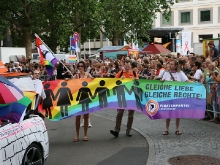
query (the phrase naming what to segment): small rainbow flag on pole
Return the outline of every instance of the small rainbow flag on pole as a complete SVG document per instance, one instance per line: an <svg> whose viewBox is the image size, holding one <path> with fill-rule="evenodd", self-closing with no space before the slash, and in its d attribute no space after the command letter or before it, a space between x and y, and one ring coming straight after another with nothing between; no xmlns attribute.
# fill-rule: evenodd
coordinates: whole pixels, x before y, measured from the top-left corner
<svg viewBox="0 0 220 165"><path fill-rule="evenodd" d="M77 59L76 55L69 55L68 57L69 61L68 59L69 63L70 64L75 64L77 60Z"/></svg>

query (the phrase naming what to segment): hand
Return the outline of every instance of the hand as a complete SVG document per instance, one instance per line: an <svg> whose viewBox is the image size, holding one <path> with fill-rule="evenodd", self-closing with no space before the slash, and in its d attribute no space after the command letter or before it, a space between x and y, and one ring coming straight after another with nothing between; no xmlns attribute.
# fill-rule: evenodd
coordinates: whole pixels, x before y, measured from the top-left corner
<svg viewBox="0 0 220 165"><path fill-rule="evenodd" d="M164 82L165 80L160 79L162 80L159 81Z"/></svg>
<svg viewBox="0 0 220 165"><path fill-rule="evenodd" d="M215 73L212 71L209 72L211 76L212 75Z"/></svg>
<svg viewBox="0 0 220 165"><path fill-rule="evenodd" d="M126 78L124 77L126 76L121 76L122 79Z"/></svg>

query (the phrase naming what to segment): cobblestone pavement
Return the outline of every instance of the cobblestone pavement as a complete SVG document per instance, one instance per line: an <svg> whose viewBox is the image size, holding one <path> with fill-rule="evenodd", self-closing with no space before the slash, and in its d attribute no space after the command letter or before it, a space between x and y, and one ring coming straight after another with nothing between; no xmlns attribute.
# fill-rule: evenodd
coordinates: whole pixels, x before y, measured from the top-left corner
<svg viewBox="0 0 220 165"><path fill-rule="evenodd" d="M140 113L135 112L133 125L133 129L137 130L140 133L145 137L149 144L149 157L147 165L169 165L168 159L175 156L188 155L203 155L212 156L220 159L220 124L216 124L211 122L206 121L202 121L195 119L181 119L180 124L180 130L182 133L182 135L175 135L175 119L172 119L170 125L169 135L162 135L162 133L165 129L165 120L151 120L146 116ZM103 117L115 121L116 114L116 110L107 110L103 111L92 113L94 115ZM125 111L122 123L124 124L127 122L127 111ZM114 125L112 125L112 129L114 129Z"/></svg>

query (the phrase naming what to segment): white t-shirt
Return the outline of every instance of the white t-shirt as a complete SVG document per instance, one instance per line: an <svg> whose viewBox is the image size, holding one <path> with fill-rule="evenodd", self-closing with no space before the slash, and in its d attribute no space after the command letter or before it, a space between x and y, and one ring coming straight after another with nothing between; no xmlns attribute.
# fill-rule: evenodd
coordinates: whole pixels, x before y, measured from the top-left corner
<svg viewBox="0 0 220 165"><path fill-rule="evenodd" d="M163 76L165 72L165 70L163 69L161 69L158 76L156 76L156 79L161 79Z"/></svg>
<svg viewBox="0 0 220 165"><path fill-rule="evenodd" d="M197 80L201 80L201 76L203 75L202 71L199 69L197 69L193 77L194 78Z"/></svg>
<svg viewBox="0 0 220 165"><path fill-rule="evenodd" d="M176 81L179 81L184 82L188 80L187 76L183 73L185 72L180 71L180 72L171 73ZM170 73L166 71L163 76L162 80L171 81L173 81L173 79L170 74Z"/></svg>

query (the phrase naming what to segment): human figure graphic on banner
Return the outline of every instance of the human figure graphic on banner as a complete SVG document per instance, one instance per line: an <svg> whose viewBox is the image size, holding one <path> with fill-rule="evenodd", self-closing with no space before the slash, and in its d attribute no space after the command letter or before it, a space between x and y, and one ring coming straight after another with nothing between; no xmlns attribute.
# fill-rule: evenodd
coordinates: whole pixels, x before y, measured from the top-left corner
<svg viewBox="0 0 220 165"><path fill-rule="evenodd" d="M142 97L143 90L137 86L139 86L139 84L138 80L134 80L134 86L132 86L130 91L129 94L131 95L133 91L134 93L136 102L136 106L139 111L141 109L142 112L143 110L141 102L143 99L143 95Z"/></svg>
<svg viewBox="0 0 220 165"><path fill-rule="evenodd" d="M68 117L68 106L71 105L70 99L72 101L73 101L73 97L71 91L68 87L65 86L67 86L67 82L62 82L61 85L62 86L57 92L54 99L55 101L59 95L57 106L61 106L60 107L61 116L64 117L64 112L66 117L67 115Z"/></svg>
<svg viewBox="0 0 220 165"><path fill-rule="evenodd" d="M94 94L92 98L95 98L98 93L99 101L100 108L107 107L108 107L108 102L107 97L111 96L110 95L110 92L108 88L103 86L106 84L105 83L104 79L103 81L102 79L100 82L100 86L102 87L97 87Z"/></svg>
<svg viewBox="0 0 220 165"><path fill-rule="evenodd" d="M44 85L44 90L46 97L41 103L42 103L42 109L45 110L46 114L45 115L47 118L49 114L49 119L53 118L52 117L51 110L50 108L54 106L53 105L52 99L55 100L54 94L52 90L50 89L48 88L50 88L50 84L48 83Z"/></svg>
<svg viewBox="0 0 220 165"><path fill-rule="evenodd" d="M117 80L116 82L117 83L115 84L119 86L115 86L113 89L113 94L116 95L117 95L118 102L118 106L121 107L126 108L127 106L126 100L125 97L125 89L128 93L130 92L125 85L120 85L123 83L119 80Z"/></svg>
<svg viewBox="0 0 220 165"><path fill-rule="evenodd" d="M89 84L85 81L81 83L83 84L82 85L83 87L79 89L77 96L76 101L80 101L79 102L78 104L82 104L82 112L89 111L89 103L92 102L90 98L91 97L92 99L92 94L90 89L86 86Z"/></svg>

